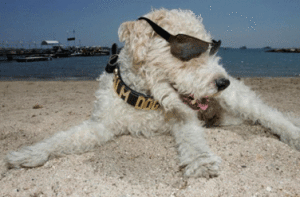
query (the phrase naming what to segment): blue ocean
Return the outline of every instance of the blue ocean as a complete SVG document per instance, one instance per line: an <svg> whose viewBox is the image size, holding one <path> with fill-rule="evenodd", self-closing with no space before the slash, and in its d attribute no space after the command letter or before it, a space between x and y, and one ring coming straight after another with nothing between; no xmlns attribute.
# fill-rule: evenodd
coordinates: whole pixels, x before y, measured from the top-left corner
<svg viewBox="0 0 300 197"><path fill-rule="evenodd" d="M86 57L54 58L52 61L30 62L0 61L0 81L29 80L95 80L104 70L108 60L109 56L90 56ZM237 77L289 77L300 76L300 53L270 53L266 52L262 49L230 49L221 48L217 54L222 57L221 63L230 75Z"/></svg>

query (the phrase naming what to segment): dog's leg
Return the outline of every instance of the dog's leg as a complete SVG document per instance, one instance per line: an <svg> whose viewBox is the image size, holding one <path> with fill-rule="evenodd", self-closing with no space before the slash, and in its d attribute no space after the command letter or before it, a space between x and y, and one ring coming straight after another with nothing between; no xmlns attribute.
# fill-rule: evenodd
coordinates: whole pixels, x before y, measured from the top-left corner
<svg viewBox="0 0 300 197"><path fill-rule="evenodd" d="M159 100L166 113L173 113L173 116L177 118L172 120L174 125L172 132L175 138L178 148L180 161L180 165L185 168L185 176L198 177L212 177L218 175L219 165L222 160L211 151L206 143L204 136L204 129L198 120L196 112L194 111L181 101L178 95L170 85L162 82L153 86L152 92L155 98L155 99Z"/></svg>
<svg viewBox="0 0 300 197"><path fill-rule="evenodd" d="M108 131L102 123L91 121L93 120L88 120L79 125L68 130L56 133L55 135L31 146L25 147L15 152L11 152L7 155L6 160L9 167L19 168L20 167L34 167L42 165L52 157L65 155L75 153L77 154L86 152L94 148L95 146L103 144L114 137L112 132Z"/></svg>
<svg viewBox="0 0 300 197"><path fill-rule="evenodd" d="M175 137L176 142L178 146L179 155L180 161L180 166L185 167L185 176L200 177L213 177L218 175L219 165L221 162L221 158L217 156L212 152L208 146L204 137L204 128L200 124L196 122L188 122L184 124L176 124L173 129L173 134Z"/></svg>
<svg viewBox="0 0 300 197"><path fill-rule="evenodd" d="M292 123L289 119L276 109L272 108L267 105L248 87L241 82L231 77L230 79L231 85L219 96L226 102L220 104L229 111L230 111L236 115L241 117L245 119L249 119L253 121L253 122L257 121L266 127L271 129L272 132L280 137L281 141L285 142L295 149L300 150L300 129Z"/></svg>
<svg viewBox="0 0 300 197"><path fill-rule="evenodd" d="M290 121L296 126L300 128L300 117L298 117L293 113L289 112L291 113L285 113L284 115L286 116L289 121Z"/></svg>

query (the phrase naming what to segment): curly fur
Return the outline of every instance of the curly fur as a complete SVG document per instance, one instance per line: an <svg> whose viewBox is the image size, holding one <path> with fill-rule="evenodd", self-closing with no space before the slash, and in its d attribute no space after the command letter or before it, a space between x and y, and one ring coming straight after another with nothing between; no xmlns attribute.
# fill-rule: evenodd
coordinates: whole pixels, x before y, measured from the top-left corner
<svg viewBox="0 0 300 197"><path fill-rule="evenodd" d="M124 22L120 27L118 32L120 40L126 43L119 56L119 61L122 78L126 84L136 91L146 94L151 94L160 104L163 110L139 110L129 105L117 96L113 89L113 74L102 73L99 79L99 88L96 93L96 99L91 119L66 131L59 132L50 138L28 147L23 148L15 152L10 152L7 156L7 164L11 167L35 167L44 164L49 158L68 154L81 153L92 150L95 146L100 146L117 136L127 134L149 136L166 133L172 133L178 146L180 165L185 168L185 176L204 177L217 176L221 159L211 151L204 138L205 124L210 126L214 124L222 125L227 124L238 124L245 120L259 121L263 126L270 128L273 133L278 135L282 141L300 151L300 127L295 125L299 118L288 118L278 111L264 104L255 93L241 82L228 75L224 68L219 63L220 57L215 55L211 56L207 52L198 57L184 63L170 54L170 45L154 32L147 22L143 20ZM159 9L144 15L174 35L181 33L195 37L211 43L212 37L205 29L201 18L190 11L182 10L171 10ZM230 86L211 100L211 107L204 113L193 110L190 106L183 103L180 95L193 94L196 99L201 99L219 92L214 81L221 78L230 79ZM170 116L166 119L166 114Z"/></svg>

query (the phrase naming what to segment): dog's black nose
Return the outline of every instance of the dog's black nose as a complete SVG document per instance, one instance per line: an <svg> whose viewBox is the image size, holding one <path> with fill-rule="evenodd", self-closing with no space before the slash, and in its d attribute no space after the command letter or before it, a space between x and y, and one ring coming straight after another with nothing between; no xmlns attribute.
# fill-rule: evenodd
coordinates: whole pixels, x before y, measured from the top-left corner
<svg viewBox="0 0 300 197"><path fill-rule="evenodd" d="M222 78L215 80L217 88L218 86L218 91L221 91L225 89L230 85L230 81L229 80L224 78Z"/></svg>

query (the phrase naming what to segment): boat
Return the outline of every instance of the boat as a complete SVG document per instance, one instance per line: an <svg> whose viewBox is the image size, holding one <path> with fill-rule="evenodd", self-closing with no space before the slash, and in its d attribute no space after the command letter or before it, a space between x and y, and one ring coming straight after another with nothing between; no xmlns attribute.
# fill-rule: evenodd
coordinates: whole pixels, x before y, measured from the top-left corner
<svg viewBox="0 0 300 197"><path fill-rule="evenodd" d="M20 58L15 60L18 62L29 62L44 61L51 61L52 59L52 57L24 57L26 58Z"/></svg>
<svg viewBox="0 0 300 197"><path fill-rule="evenodd" d="M82 53L78 52L75 52L70 55L72 56L82 56Z"/></svg>
<svg viewBox="0 0 300 197"><path fill-rule="evenodd" d="M52 56L55 58L60 58L69 57L70 55L70 53L56 53Z"/></svg>

